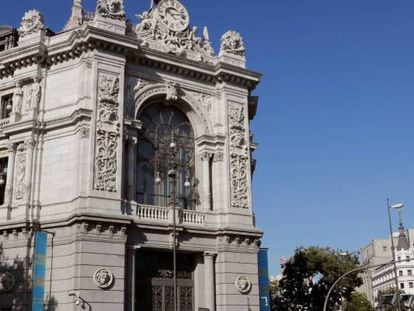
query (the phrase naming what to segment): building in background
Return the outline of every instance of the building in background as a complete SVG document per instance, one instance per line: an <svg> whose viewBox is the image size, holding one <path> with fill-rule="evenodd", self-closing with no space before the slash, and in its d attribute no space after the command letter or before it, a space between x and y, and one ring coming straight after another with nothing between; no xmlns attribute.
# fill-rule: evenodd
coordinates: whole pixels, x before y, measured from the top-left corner
<svg viewBox="0 0 414 311"><path fill-rule="evenodd" d="M360 275L363 279L363 284L358 290L366 294L371 303L375 304L379 291L391 288L395 288L395 277L393 265L389 264L378 268L367 270ZM361 249L362 264L367 265L372 265L385 264L392 261L392 252L390 239L374 239L371 243ZM414 258L413 248L414 234L414 229L405 230L401 223L400 225L399 232L395 232L393 236L394 244L397 245L396 250L396 259ZM406 294L414 294L413 288L414 280L412 274L414 270L414 260L411 262L403 262L397 263L398 278L400 287Z"/></svg>
<svg viewBox="0 0 414 311"><path fill-rule="evenodd" d="M207 310L218 311L259 310L258 254L262 232L256 227L252 205L251 182L254 164L252 156L255 146L250 133L250 122L255 116L258 100L252 93L260 79L260 74L247 69L243 39L237 31L228 31L222 36L220 52L214 53L206 26L200 35L197 27L190 25L190 17L185 7L177 0L154 1L151 9L138 15L141 20L135 25L126 19L123 0L98 0L95 13L86 15L80 0L74 0L71 16L64 29L55 33L45 27L44 17L37 9L26 12L18 29L0 27L0 93L1 101L0 140L0 310L29 310L32 303L32 267L37 266L35 284L41 291L33 303L45 310L76 310L80 308L104 311L109 310L173 310L175 287L177 295L177 311ZM43 232L41 248L46 246L46 259L38 250L33 263L35 233ZM45 277L41 276L42 264L46 269Z"/></svg>

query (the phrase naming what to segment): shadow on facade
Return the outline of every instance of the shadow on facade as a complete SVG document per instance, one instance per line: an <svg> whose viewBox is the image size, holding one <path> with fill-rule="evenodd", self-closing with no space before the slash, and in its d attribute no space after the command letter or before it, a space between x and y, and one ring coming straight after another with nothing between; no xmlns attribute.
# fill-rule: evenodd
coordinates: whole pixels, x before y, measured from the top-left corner
<svg viewBox="0 0 414 311"><path fill-rule="evenodd" d="M30 259L17 256L13 258L2 256L0 253L0 311L23 311L30 310L32 302L32 293L31 270L32 264ZM44 305L44 310L51 311L57 310L58 303L53 296L47 296Z"/></svg>

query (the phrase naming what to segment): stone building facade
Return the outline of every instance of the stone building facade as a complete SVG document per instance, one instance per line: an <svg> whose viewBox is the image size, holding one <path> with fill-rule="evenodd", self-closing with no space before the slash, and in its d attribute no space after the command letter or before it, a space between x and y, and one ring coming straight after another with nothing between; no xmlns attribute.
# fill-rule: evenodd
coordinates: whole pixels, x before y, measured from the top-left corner
<svg viewBox="0 0 414 311"><path fill-rule="evenodd" d="M388 263L393 260L391 239L374 239L371 243L361 249L362 264L371 266L384 264L385 265L373 269L369 269L361 274L364 284L358 290L366 294L371 303L377 305L378 301L378 295L380 291L385 292L395 287L395 279L394 266ZM414 294L414 279L413 275L414 267L414 261L406 259L414 258L413 247L414 229L405 230L400 223L400 231L393 234L394 244L397 245L395 252L397 262L398 280L400 291L406 294Z"/></svg>
<svg viewBox="0 0 414 311"><path fill-rule="evenodd" d="M190 25L190 17L184 5L177 0L154 1L151 9L139 15L140 20L135 24L126 18L123 0L98 0L95 13L85 13L80 0L75 0L70 17L63 31L56 33L46 28L43 15L37 9L26 12L18 29L1 27L0 42L6 42L0 52L0 93L1 101L0 140L0 310L31 310L34 231L41 230L49 232L46 265L44 308L48 310L146 310L162 311L172 310L173 282L173 248L176 248L177 310L184 311L202 310L219 311L259 310L259 298L257 256L262 232L256 228L252 206L251 180L254 167L252 153L255 148L249 126L256 112L258 98L250 95L260 80L260 74L246 69L245 49L242 37L233 30L222 35L220 52L215 54L206 27L199 36L197 27Z"/></svg>

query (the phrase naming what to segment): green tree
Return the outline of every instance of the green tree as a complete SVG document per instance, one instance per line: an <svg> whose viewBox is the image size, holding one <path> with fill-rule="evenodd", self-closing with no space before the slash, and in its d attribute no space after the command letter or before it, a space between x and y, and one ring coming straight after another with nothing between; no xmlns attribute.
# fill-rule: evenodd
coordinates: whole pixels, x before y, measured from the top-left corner
<svg viewBox="0 0 414 311"><path fill-rule="evenodd" d="M282 311L319 311L323 310L325 298L329 289L338 278L345 273L360 266L357 256L332 250L333 249L312 246L308 248L300 248L296 249L295 253L285 265L282 278L279 283L279 295L276 294L272 302L273 310ZM341 298L350 300L354 288L362 284L362 279L355 273L344 278L331 294L328 306L330 311L340 302Z"/></svg>
<svg viewBox="0 0 414 311"><path fill-rule="evenodd" d="M270 282L269 286L270 300L271 310L276 310L276 306L274 304L278 299L279 294L280 296L279 285L279 281L276 279L271 279Z"/></svg>
<svg viewBox="0 0 414 311"><path fill-rule="evenodd" d="M344 311L375 311L374 307L372 305L369 300L368 300L364 294L356 292L353 292L349 301L346 301L344 308Z"/></svg>

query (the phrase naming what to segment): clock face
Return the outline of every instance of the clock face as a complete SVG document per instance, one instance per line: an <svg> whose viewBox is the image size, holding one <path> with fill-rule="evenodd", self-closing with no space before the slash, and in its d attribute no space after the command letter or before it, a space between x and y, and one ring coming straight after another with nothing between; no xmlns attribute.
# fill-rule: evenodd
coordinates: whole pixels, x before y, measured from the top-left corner
<svg viewBox="0 0 414 311"><path fill-rule="evenodd" d="M185 30L189 24L189 16L187 11L185 7L179 2L175 0L163 0L158 5L158 17L161 23L165 25L169 29L176 32Z"/></svg>

